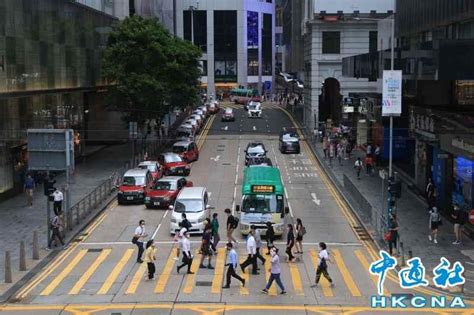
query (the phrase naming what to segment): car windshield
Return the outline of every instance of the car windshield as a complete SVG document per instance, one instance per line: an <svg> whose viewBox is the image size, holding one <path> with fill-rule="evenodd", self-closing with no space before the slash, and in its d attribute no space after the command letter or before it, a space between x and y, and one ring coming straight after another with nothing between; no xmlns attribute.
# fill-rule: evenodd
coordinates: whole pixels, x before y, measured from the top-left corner
<svg viewBox="0 0 474 315"><path fill-rule="evenodd" d="M261 145L256 145L258 146L251 146L247 149L247 153L250 155L261 154L265 154L265 150L264 149Z"/></svg>
<svg viewBox="0 0 474 315"><path fill-rule="evenodd" d="M176 182L160 181L159 181L155 184L154 189L156 190L160 190L169 191L176 190Z"/></svg>
<svg viewBox="0 0 474 315"><path fill-rule="evenodd" d="M296 142L298 141L298 136L294 134L284 134L283 136L283 140L285 141Z"/></svg>
<svg viewBox="0 0 474 315"><path fill-rule="evenodd" d="M179 212L190 212L194 213L203 211L204 210L204 206L202 200L198 199L182 199L180 200L176 200L174 211Z"/></svg>
<svg viewBox="0 0 474 315"><path fill-rule="evenodd" d="M248 108L252 110L255 110L257 107L257 105L256 105L250 104L252 105L248 105Z"/></svg>
<svg viewBox="0 0 474 315"><path fill-rule="evenodd" d="M147 169L151 172L153 172L157 171L157 167L156 164L150 164L146 165L139 165L139 168L143 169Z"/></svg>
<svg viewBox="0 0 474 315"><path fill-rule="evenodd" d="M256 194L254 195L244 195L243 199L242 208L242 212L255 213L281 213L283 206L283 197L279 195L260 195Z"/></svg>
<svg viewBox="0 0 474 315"><path fill-rule="evenodd" d="M123 180L123 185L126 186L144 186L145 184L145 177L143 176L134 176L136 177L130 176L125 176Z"/></svg>
<svg viewBox="0 0 474 315"><path fill-rule="evenodd" d="M168 154L170 155L165 155L165 162L168 163L178 162L182 162L182 160L180 156L176 154Z"/></svg>
<svg viewBox="0 0 474 315"><path fill-rule="evenodd" d="M175 145L174 147L173 145L173 152L176 153L181 153L186 151L186 147L184 146Z"/></svg>
<svg viewBox="0 0 474 315"><path fill-rule="evenodd" d="M232 114L232 109L226 109L225 112L227 114Z"/></svg>

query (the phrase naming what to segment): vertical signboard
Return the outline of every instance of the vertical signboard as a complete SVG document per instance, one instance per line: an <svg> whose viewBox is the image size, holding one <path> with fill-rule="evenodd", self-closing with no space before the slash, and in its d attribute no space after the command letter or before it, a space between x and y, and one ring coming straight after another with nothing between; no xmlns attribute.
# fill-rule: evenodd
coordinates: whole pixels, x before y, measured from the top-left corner
<svg viewBox="0 0 474 315"><path fill-rule="evenodd" d="M402 111L402 71L398 70L393 71L383 71L383 88L382 111L382 116L400 116Z"/></svg>

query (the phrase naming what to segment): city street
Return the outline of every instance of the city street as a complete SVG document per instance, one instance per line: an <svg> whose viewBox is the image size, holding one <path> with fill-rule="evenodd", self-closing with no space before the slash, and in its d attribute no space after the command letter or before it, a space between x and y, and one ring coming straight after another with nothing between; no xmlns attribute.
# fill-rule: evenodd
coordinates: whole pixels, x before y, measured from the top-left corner
<svg viewBox="0 0 474 315"><path fill-rule="evenodd" d="M300 154L281 154L278 148L278 135L282 128L295 125L291 117L277 106L264 104L262 119L248 119L245 110L235 109L236 122L220 122L220 114L211 117L197 140L200 151L199 161L193 163L189 179L197 186L205 186L210 196L210 204L218 215L221 239L218 255L213 257L214 270L198 269L199 259L195 259L193 265L194 275L177 274L173 239L169 232L170 211L161 209L147 209L142 205L119 205L114 201L78 238L17 292L11 304L0 306L0 314L240 314L245 311L251 314L338 314L342 313L361 314L387 313L387 309L372 310L369 305L370 297L377 294L376 278L369 274L369 264L378 258L376 247L324 173L307 145L303 140ZM225 272L225 208L235 209L235 205L240 205L242 176L244 167L244 148L253 140L263 141L273 163L281 172L290 213L286 218L287 223L293 223L300 217L307 230L304 240L304 252L295 263L284 263L285 236L276 242L282 256L282 278L288 294L280 296L274 284L268 295L261 293L268 277L269 259L258 275L246 274L247 286L243 287L234 279L230 289L222 289ZM147 233L154 239L157 247L156 280L146 280L146 264L136 264L136 247L130 241L140 218L145 220ZM329 265L329 272L335 283L334 288L323 278L318 288L309 287L314 283L318 242L327 242L334 263ZM391 271L385 284L385 295L411 293L400 288L395 272ZM245 239L236 231L240 243L237 249L241 260L246 257ZM193 236L191 248L199 258L200 236ZM418 314L455 313L455 310L439 310L422 309ZM415 292L422 295L438 295L436 291L424 287ZM399 309L395 311L417 313L412 309ZM231 105L237 109L241 105ZM468 309L464 314L472 314Z"/></svg>

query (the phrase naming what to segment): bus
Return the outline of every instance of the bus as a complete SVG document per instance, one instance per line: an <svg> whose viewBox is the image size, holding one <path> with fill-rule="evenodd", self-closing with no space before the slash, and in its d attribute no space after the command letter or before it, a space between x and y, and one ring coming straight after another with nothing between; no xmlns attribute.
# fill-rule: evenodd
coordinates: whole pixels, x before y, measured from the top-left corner
<svg viewBox="0 0 474 315"><path fill-rule="evenodd" d="M289 212L289 208L285 207L284 190L279 169L274 167L264 166L253 166L244 169L244 174L242 186L242 206L236 206L236 211L240 213L240 228L242 235L248 235L251 225L255 225L257 229L266 230L266 222L272 222L276 236L281 236L285 228L284 218Z"/></svg>
<svg viewBox="0 0 474 315"><path fill-rule="evenodd" d="M236 103L237 104L245 104L249 101L251 101L251 100L260 102L261 100L260 96L258 95L258 91L255 89L235 88L231 90L230 95L230 99L231 101Z"/></svg>

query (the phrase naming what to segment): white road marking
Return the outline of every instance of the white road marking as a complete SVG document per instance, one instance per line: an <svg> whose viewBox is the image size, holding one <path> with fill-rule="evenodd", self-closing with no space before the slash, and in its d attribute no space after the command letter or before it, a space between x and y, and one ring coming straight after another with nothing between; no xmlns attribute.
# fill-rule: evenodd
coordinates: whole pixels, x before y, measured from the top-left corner
<svg viewBox="0 0 474 315"><path fill-rule="evenodd" d="M257 130L256 126L253 126L253 130L256 131Z"/></svg>
<svg viewBox="0 0 474 315"><path fill-rule="evenodd" d="M153 239L157 236L156 235L158 232L161 226L161 222L155 230L151 238L152 239Z"/></svg>
<svg viewBox="0 0 474 315"><path fill-rule="evenodd" d="M321 202L321 200L317 198L316 193L311 193L312 199L312 200L315 204L319 206Z"/></svg>
<svg viewBox="0 0 474 315"><path fill-rule="evenodd" d="M119 245L136 246L129 242L86 242L79 245L84 246L94 246L115 245ZM342 242L324 242L328 245L333 246L362 246L364 245L360 243L350 242L344 243ZM157 244L174 244L177 242L170 240L172 241L161 241L155 240L156 245ZM301 244L305 245L310 246L315 246L319 245L319 242L304 242ZM202 243L202 241L200 240L191 240L190 243L197 244ZM286 242L274 242L274 244L279 245L286 245Z"/></svg>
<svg viewBox="0 0 474 315"><path fill-rule="evenodd" d="M167 217L166 216L168 215L169 210L166 210L165 215L164 213L163 219Z"/></svg>
<svg viewBox="0 0 474 315"><path fill-rule="evenodd" d="M228 130L228 126L226 126L222 129L225 130L227 131Z"/></svg>
<svg viewBox="0 0 474 315"><path fill-rule="evenodd" d="M215 156L217 157L211 157L210 159L216 162L219 161L220 157L220 155Z"/></svg>
<svg viewBox="0 0 474 315"><path fill-rule="evenodd" d="M289 209L289 211L291 218L294 218L293 212L290 202L289 202L287 197L287 202ZM286 193L286 190L285 191Z"/></svg>

